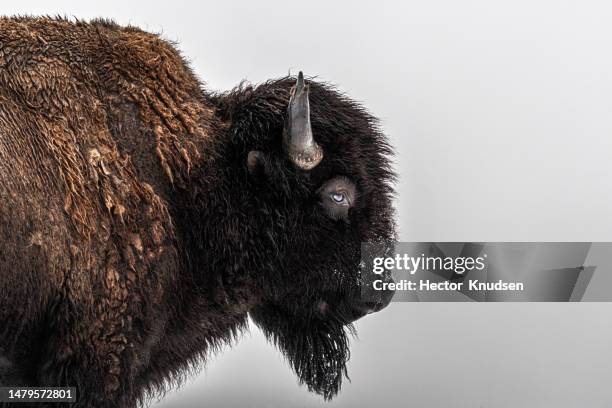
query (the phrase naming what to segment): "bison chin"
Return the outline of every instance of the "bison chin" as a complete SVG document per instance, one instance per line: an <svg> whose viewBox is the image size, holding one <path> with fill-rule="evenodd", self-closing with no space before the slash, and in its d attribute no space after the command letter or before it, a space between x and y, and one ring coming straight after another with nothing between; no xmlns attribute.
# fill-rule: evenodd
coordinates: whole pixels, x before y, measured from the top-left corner
<svg viewBox="0 0 612 408"><path fill-rule="evenodd" d="M298 377L301 384L306 384L309 391L313 391L321 395L327 400L331 399L339 392L344 376L348 379L346 365L349 359L349 334L354 334L353 325L343 325L341 321L330 318L323 320L315 316L307 317L298 317L286 312L282 308L275 306L261 306L251 311L251 318L262 330L269 341L273 343L285 356Z"/></svg>

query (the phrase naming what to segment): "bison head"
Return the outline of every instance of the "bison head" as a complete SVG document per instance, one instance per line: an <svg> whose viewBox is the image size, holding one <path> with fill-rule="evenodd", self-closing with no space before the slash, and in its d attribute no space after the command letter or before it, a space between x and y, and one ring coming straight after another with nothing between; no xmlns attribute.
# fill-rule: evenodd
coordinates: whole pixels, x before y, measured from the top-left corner
<svg viewBox="0 0 612 408"><path fill-rule="evenodd" d="M363 242L392 240L395 236L391 199L393 175L389 164L390 147L377 126L377 121L359 105L328 85L310 81L306 84L301 71L297 79L289 78L268 82L256 87L242 86L229 93L216 96L220 114L228 125L228 142L217 157L232 158L223 167L225 185L215 187L222 190L223 204L232 208L222 220L215 219L215 226L207 226L211 235L229 237L235 250L226 252L232 259L231 269L249 281L259 299L250 311L251 318L286 356L301 381L311 389L329 399L339 391L348 358L348 337L352 330L352 322L387 305L392 297L391 292L381 292L376 299L362 299L360 287L360 250Z"/></svg>

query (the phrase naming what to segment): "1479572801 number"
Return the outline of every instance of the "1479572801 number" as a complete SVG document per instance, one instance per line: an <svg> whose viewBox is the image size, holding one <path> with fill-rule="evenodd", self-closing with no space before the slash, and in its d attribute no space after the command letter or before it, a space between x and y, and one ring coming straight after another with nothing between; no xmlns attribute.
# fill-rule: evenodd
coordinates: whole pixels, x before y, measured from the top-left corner
<svg viewBox="0 0 612 408"><path fill-rule="evenodd" d="M73 387L50 387L46 388L28 387L0 387L0 402L76 402L76 389Z"/></svg>

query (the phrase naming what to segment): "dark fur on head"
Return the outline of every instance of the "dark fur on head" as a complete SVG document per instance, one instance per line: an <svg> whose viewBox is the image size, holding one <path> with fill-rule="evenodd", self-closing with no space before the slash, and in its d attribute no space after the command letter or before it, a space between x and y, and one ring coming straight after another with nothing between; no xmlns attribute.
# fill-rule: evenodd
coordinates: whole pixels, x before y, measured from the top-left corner
<svg viewBox="0 0 612 408"><path fill-rule="evenodd" d="M282 135L290 89L296 78L284 78L254 87L245 84L229 93L218 95L219 114L231 123L229 150L218 156L226 159L234 151L235 163L214 164L215 168L235 169L237 173L225 178L230 182L243 181L234 187L236 198L230 201L236 208L228 214L228 222L232 224L237 213L245 218L240 235L252 238L244 252L249 255L249 267L239 267L254 280L262 297L262 305L254 308L251 313L253 320L287 357L298 376L309 388L329 398L338 392L349 356L347 332L353 331L350 322L355 318L345 304L359 296L359 277L360 243L368 241L390 240L395 237L393 213L391 206L393 174L388 160L391 150L384 137L378 130L377 121L358 104L341 94L331 85L310 81L311 120L316 140L323 148L326 156L318 167L308 172L297 170L289 164L281 146ZM347 222L330 219L321 208L316 191L328 180L339 175L356 182L358 197ZM252 172L240 165L251 150L261 151L257 168ZM204 236L220 234L228 226L223 222L215 222ZM325 304L325 314L317 308L321 301Z"/></svg>
<svg viewBox="0 0 612 408"><path fill-rule="evenodd" d="M348 342L354 320L387 304L390 298L366 305L360 298L360 243L394 239L391 149L372 115L331 86L308 78L312 133L325 156L315 168L305 171L287 158L282 139L287 129L287 109L295 78L288 77L255 86L244 84L229 92L214 94L204 89L173 46L155 35L107 21L84 22L61 19L21 17L0 20L0 385L77 386L79 393L78 407L129 408L184 378L208 356L234 340L247 326L248 314L285 355L302 383L329 399L339 391L349 357Z"/></svg>

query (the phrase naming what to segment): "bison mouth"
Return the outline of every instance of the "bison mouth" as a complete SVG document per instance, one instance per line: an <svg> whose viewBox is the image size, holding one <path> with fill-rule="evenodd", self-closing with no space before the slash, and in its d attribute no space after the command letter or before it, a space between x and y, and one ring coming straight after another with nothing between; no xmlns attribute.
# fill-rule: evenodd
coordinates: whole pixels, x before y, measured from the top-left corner
<svg viewBox="0 0 612 408"><path fill-rule="evenodd" d="M314 317L299 317L292 314L275 305L267 305L258 307L251 311L251 318L262 330L268 340L276 346L284 355L297 375L300 383L306 385L308 389L322 395L327 401L339 393L344 377L348 379L346 365L349 359L349 335L354 335L354 329L352 325L343 323L342 320L333 318L321 319Z"/></svg>

